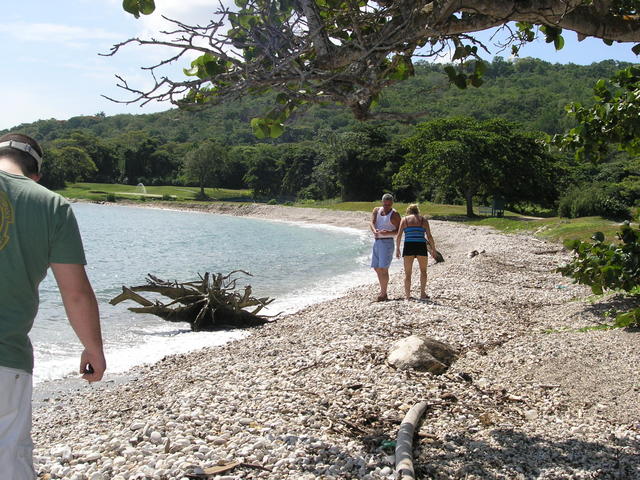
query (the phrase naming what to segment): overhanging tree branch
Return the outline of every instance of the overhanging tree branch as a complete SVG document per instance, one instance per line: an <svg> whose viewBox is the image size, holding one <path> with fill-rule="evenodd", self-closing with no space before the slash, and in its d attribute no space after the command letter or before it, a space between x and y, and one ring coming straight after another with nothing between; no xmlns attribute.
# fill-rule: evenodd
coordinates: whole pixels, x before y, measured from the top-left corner
<svg viewBox="0 0 640 480"><path fill-rule="evenodd" d="M305 104L332 102L348 106L357 118L365 119L383 89L413 75L412 57L417 55L434 59L448 53L459 68L446 70L451 82L460 87L481 85L484 66L478 55L478 48L490 51L472 35L490 28L517 24L506 44L516 54L520 45L536 39L536 28L559 49L563 46L562 29L573 30L582 38L592 37L611 42L640 42L640 18L637 1L628 0L439 0L383 0L359 2L351 0L236 0L237 8L232 10L220 4L207 26L190 25L170 19L175 28L160 39L130 39L115 45L107 55L113 55L129 45L154 45L178 50L176 54L146 69L151 72L155 84L146 91L132 88L121 77L119 86L133 95L127 102L169 101L179 106L212 105L247 95L275 92L277 105L262 118L251 121L258 136L276 136L291 113ZM161 72L163 68L181 59L188 51L202 54L184 72L192 79L171 79Z"/></svg>

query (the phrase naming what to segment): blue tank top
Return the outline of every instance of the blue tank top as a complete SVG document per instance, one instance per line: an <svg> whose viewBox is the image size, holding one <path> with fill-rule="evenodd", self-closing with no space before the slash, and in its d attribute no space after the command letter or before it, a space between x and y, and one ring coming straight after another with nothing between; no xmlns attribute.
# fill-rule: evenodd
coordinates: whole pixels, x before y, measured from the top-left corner
<svg viewBox="0 0 640 480"><path fill-rule="evenodd" d="M426 231L422 226L407 226L404 230L404 237L405 243L426 243L425 235Z"/></svg>

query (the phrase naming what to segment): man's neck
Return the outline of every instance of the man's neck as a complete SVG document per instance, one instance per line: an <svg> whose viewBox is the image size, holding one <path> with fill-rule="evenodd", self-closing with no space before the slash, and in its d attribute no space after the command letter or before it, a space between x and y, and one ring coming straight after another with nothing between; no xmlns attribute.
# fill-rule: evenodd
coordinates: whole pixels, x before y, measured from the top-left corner
<svg viewBox="0 0 640 480"><path fill-rule="evenodd" d="M21 169L17 165L11 161L5 158L0 158L0 170L5 172L11 174L22 176L25 176Z"/></svg>
<svg viewBox="0 0 640 480"><path fill-rule="evenodd" d="M387 208L383 206L382 205L382 209L385 214L387 214L393 210L393 207L389 207Z"/></svg>

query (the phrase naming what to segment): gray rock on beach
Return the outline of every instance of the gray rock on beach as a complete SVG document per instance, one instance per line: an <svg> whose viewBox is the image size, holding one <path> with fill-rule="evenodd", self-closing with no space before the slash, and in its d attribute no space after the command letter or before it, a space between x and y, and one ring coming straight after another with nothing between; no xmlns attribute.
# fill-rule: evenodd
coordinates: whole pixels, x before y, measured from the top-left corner
<svg viewBox="0 0 640 480"><path fill-rule="evenodd" d="M411 369L428 372L439 375L445 372L457 357L457 353L451 346L433 339L412 335L399 341L394 344L389 353L387 360L390 365L401 370L406 370Z"/></svg>

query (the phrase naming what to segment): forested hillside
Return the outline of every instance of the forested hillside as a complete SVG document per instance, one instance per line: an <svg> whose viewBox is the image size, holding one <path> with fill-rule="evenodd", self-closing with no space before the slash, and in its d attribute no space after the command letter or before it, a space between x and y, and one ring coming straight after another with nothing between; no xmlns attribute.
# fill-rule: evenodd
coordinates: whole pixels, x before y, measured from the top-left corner
<svg viewBox="0 0 640 480"><path fill-rule="evenodd" d="M447 116L470 115L478 119L497 117L519 122L528 129L554 133L561 131L568 125L563 109L570 101L591 102L593 84L600 78L608 77L625 65L615 61L605 61L586 66L554 64L531 58L518 59L512 62L496 56L484 75L485 83L479 88L460 90L449 85L442 65L421 64L417 67L415 77L389 88L384 94L377 109L379 113L409 113L424 114L417 121ZM155 114L74 117L66 121L44 120L15 127L46 142L64 137L81 128L105 139L119 139L123 132L141 130L166 142L190 142L213 138L230 145L258 143L248 124L251 118L264 112L270 104L267 99L250 98L243 101L199 111L180 111L175 109ZM357 123L348 111L338 107L326 106L312 108L292 121L283 135L276 142L293 142L313 139L320 129L329 128L335 131L347 131ZM392 116L384 124L393 124L398 131L407 128ZM382 114L378 121L385 120Z"/></svg>
<svg viewBox="0 0 640 480"><path fill-rule="evenodd" d="M564 196L579 196L585 184L598 191L590 194L614 200L624 216L625 208L636 205L639 173L623 156L614 158L604 167L577 164L567 155L538 155L536 162L541 171L531 172L553 186L536 195L533 183L521 198L494 180L503 177L514 155L485 162L481 170L469 170L467 185L451 186L429 182L429 172L437 170L458 179L462 173L432 162L434 170L421 169L427 160L410 151L421 131L415 125L443 118L468 117L460 120L467 132L462 137L451 136L451 141L462 141L455 154L468 159L464 152L491 152L491 156L501 156L507 144L490 121L501 119L509 121L503 126L527 144L526 136L539 139L543 133L552 134L564 131L572 125L564 110L569 102L593 103L593 84L627 65L610 60L586 66L553 64L530 58L507 61L497 56L487 69L482 87L462 90L450 86L441 64L418 64L415 76L385 91L374 110L375 118L364 124L355 120L348 110L333 106L314 106L290 121L282 137L260 141L251 130L250 119L264 114L273 100L266 97L251 98L199 111L170 110L155 114L75 117L65 121L51 119L20 125L13 129L33 136L44 143L47 156L44 183L53 189L76 180L137 184L182 184L252 189L257 197L265 199L322 199L339 197L353 201L377 198L382 190L393 190L408 201L416 198L461 203L471 190L482 199L502 194L514 209L525 202L556 209ZM408 168L399 173L409 154L413 156L414 179L407 176ZM483 145L468 143L469 131L476 131Z"/></svg>

